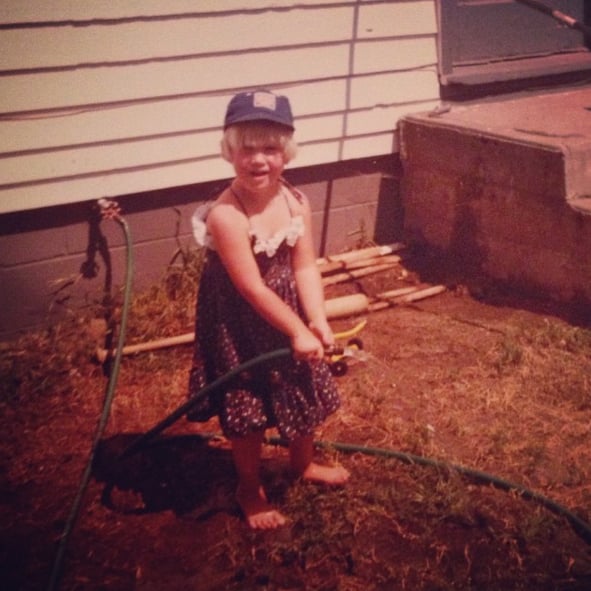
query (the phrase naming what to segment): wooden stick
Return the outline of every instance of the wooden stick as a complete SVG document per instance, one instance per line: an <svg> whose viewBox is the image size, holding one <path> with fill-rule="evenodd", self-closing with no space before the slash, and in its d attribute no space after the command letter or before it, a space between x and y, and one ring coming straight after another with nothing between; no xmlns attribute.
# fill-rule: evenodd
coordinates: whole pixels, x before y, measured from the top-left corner
<svg viewBox="0 0 591 591"><path fill-rule="evenodd" d="M376 300L370 303L368 307L368 312L375 312L392 306L421 300L441 293L446 290L446 286L442 285L437 285L424 288L405 288L398 290L394 290L391 292L385 292L377 296ZM400 293L397 295L392 295L396 291L402 292L405 289L412 289L407 294Z"/></svg>
<svg viewBox="0 0 591 591"><path fill-rule="evenodd" d="M383 292L378 294L375 299L382 300L389 300L393 299L413 293L419 291L422 287L414 285L414 286L405 287Z"/></svg>
<svg viewBox="0 0 591 591"><path fill-rule="evenodd" d="M398 300L405 303L409 303L417 301L443 293L447 289L445 285L434 285L403 296Z"/></svg>
<svg viewBox="0 0 591 591"><path fill-rule="evenodd" d="M319 258L316 261L318 265L322 265L337 262L350 262L367 258L386 255L394 253L405 248L405 245L401 243L394 243L389 245L375 246L359 249L325 257Z"/></svg>
<svg viewBox="0 0 591 591"><path fill-rule="evenodd" d="M392 269L397 265L394 263L387 263L385 264L375 265L358 269L355 269L323 278L322 281L323 286L332 285L346 281L363 277L372 274Z"/></svg>
<svg viewBox="0 0 591 591"><path fill-rule="evenodd" d="M369 298L364 294L358 293L355 294L337 297L325 301L325 310L328 319L334 319L362 313L367 311L370 303Z"/></svg>
<svg viewBox="0 0 591 591"><path fill-rule="evenodd" d="M352 294L354 295L330 299L325 301L325 306L328 320L361 313L367 310L369 303L369 299L363 294ZM195 340L195 333L191 332L175 336L157 339L141 343L124 346L122 350L122 355L127 355L191 343ZM109 352L106 348L97 347L95 354L96 359L103 364L107 358ZM113 357L116 353L116 348L110 352ZM341 338L339 334L335 334L335 338ZM357 331L361 329L357 327L353 330Z"/></svg>
<svg viewBox="0 0 591 591"><path fill-rule="evenodd" d="M325 301L325 308L328 319L335 319L365 313L378 311L394 305L416 301L436 295L446 290L445 285L436 285L423 288L409 287L401 288L381 293L371 300L364 294L358 293L329 299ZM195 340L195 332L178 335L126 346L122 349L122 354L126 355L191 343ZM107 349L96 347L95 356L100 363L104 363L109 353ZM111 355L115 355L116 350L111 350Z"/></svg>
<svg viewBox="0 0 591 591"><path fill-rule="evenodd" d="M347 270L351 270L369 267L372 266L386 264L393 264L400 263L402 259L399 255L387 255L380 257L365 259L348 263L345 263L345 267Z"/></svg>
<svg viewBox="0 0 591 591"><path fill-rule="evenodd" d="M372 257L351 261L335 261L325 264L319 265L319 270L322 275L327 275L336 271L359 269L376 265L390 263L399 263L402 259L399 255L391 254L378 257Z"/></svg>
<svg viewBox="0 0 591 591"><path fill-rule="evenodd" d="M380 293L374 298L370 299L366 295L361 293L348 295L330 299L325 302L325 308L329 319L340 318L357 314L379 311L395 305L421 300L441 293L447 289L444 285L435 285L437 286L420 287L412 286Z"/></svg>
<svg viewBox="0 0 591 591"><path fill-rule="evenodd" d="M142 343L124 346L122 350L122 355L126 355L179 345L193 342L196 334L192 332L175 336L158 339ZM106 349L98 347L95 353L96 358L100 363L104 363L108 355L109 351ZM117 349L113 349L111 354L115 355Z"/></svg>

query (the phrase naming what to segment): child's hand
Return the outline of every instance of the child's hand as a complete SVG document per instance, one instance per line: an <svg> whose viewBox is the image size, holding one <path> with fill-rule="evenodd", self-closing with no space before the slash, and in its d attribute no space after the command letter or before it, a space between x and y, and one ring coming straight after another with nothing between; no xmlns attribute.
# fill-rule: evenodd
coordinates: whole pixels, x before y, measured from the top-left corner
<svg viewBox="0 0 591 591"><path fill-rule="evenodd" d="M325 353L323 343L309 330L299 333L292 338L291 343L294 355L297 359L310 360L319 360L323 358Z"/></svg>
<svg viewBox="0 0 591 591"><path fill-rule="evenodd" d="M321 341L325 348L333 346L335 342L334 335L331 328L328 323L329 322L317 323L311 322L309 326L311 330L317 338Z"/></svg>

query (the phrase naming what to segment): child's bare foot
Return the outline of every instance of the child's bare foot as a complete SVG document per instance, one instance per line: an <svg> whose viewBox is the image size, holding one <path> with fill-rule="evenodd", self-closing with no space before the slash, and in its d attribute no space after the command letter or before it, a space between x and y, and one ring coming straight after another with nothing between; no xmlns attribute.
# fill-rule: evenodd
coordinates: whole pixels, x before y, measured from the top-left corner
<svg viewBox="0 0 591 591"><path fill-rule="evenodd" d="M346 483L350 476L350 472L342 466L338 465L334 466L327 466L311 462L302 474L302 478L309 481L332 485L341 485Z"/></svg>
<svg viewBox="0 0 591 591"><path fill-rule="evenodd" d="M283 525L286 523L286 518L269 504L264 491L261 486L257 491L250 491L239 487L236 494L236 499L242 511L249 526L254 529L274 529Z"/></svg>

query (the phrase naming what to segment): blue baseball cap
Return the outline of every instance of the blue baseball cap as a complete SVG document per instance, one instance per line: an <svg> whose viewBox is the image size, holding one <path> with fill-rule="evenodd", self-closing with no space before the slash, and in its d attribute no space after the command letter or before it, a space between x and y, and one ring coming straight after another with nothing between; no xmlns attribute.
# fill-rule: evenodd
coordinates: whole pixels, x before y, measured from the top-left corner
<svg viewBox="0 0 591 591"><path fill-rule="evenodd" d="M286 126L294 131L293 117L290 104L288 98L284 96L275 94L267 90L258 90L251 92L239 93L233 97L228 105L224 122L224 129L234 124L252 121L268 121Z"/></svg>

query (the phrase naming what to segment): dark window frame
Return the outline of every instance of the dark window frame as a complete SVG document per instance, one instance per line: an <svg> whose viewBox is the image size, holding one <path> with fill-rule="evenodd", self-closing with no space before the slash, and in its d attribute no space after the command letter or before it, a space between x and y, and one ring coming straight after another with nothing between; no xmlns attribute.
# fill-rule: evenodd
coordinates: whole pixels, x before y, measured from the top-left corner
<svg viewBox="0 0 591 591"><path fill-rule="evenodd" d="M591 73L590 39L580 31L564 25L551 16L515 0L440 0L437 4L439 27L439 74L442 87L487 85L493 83L502 83L549 76L574 76L578 73ZM587 25L591 19L591 3L584 0L544 0L544 4L555 8Z"/></svg>

